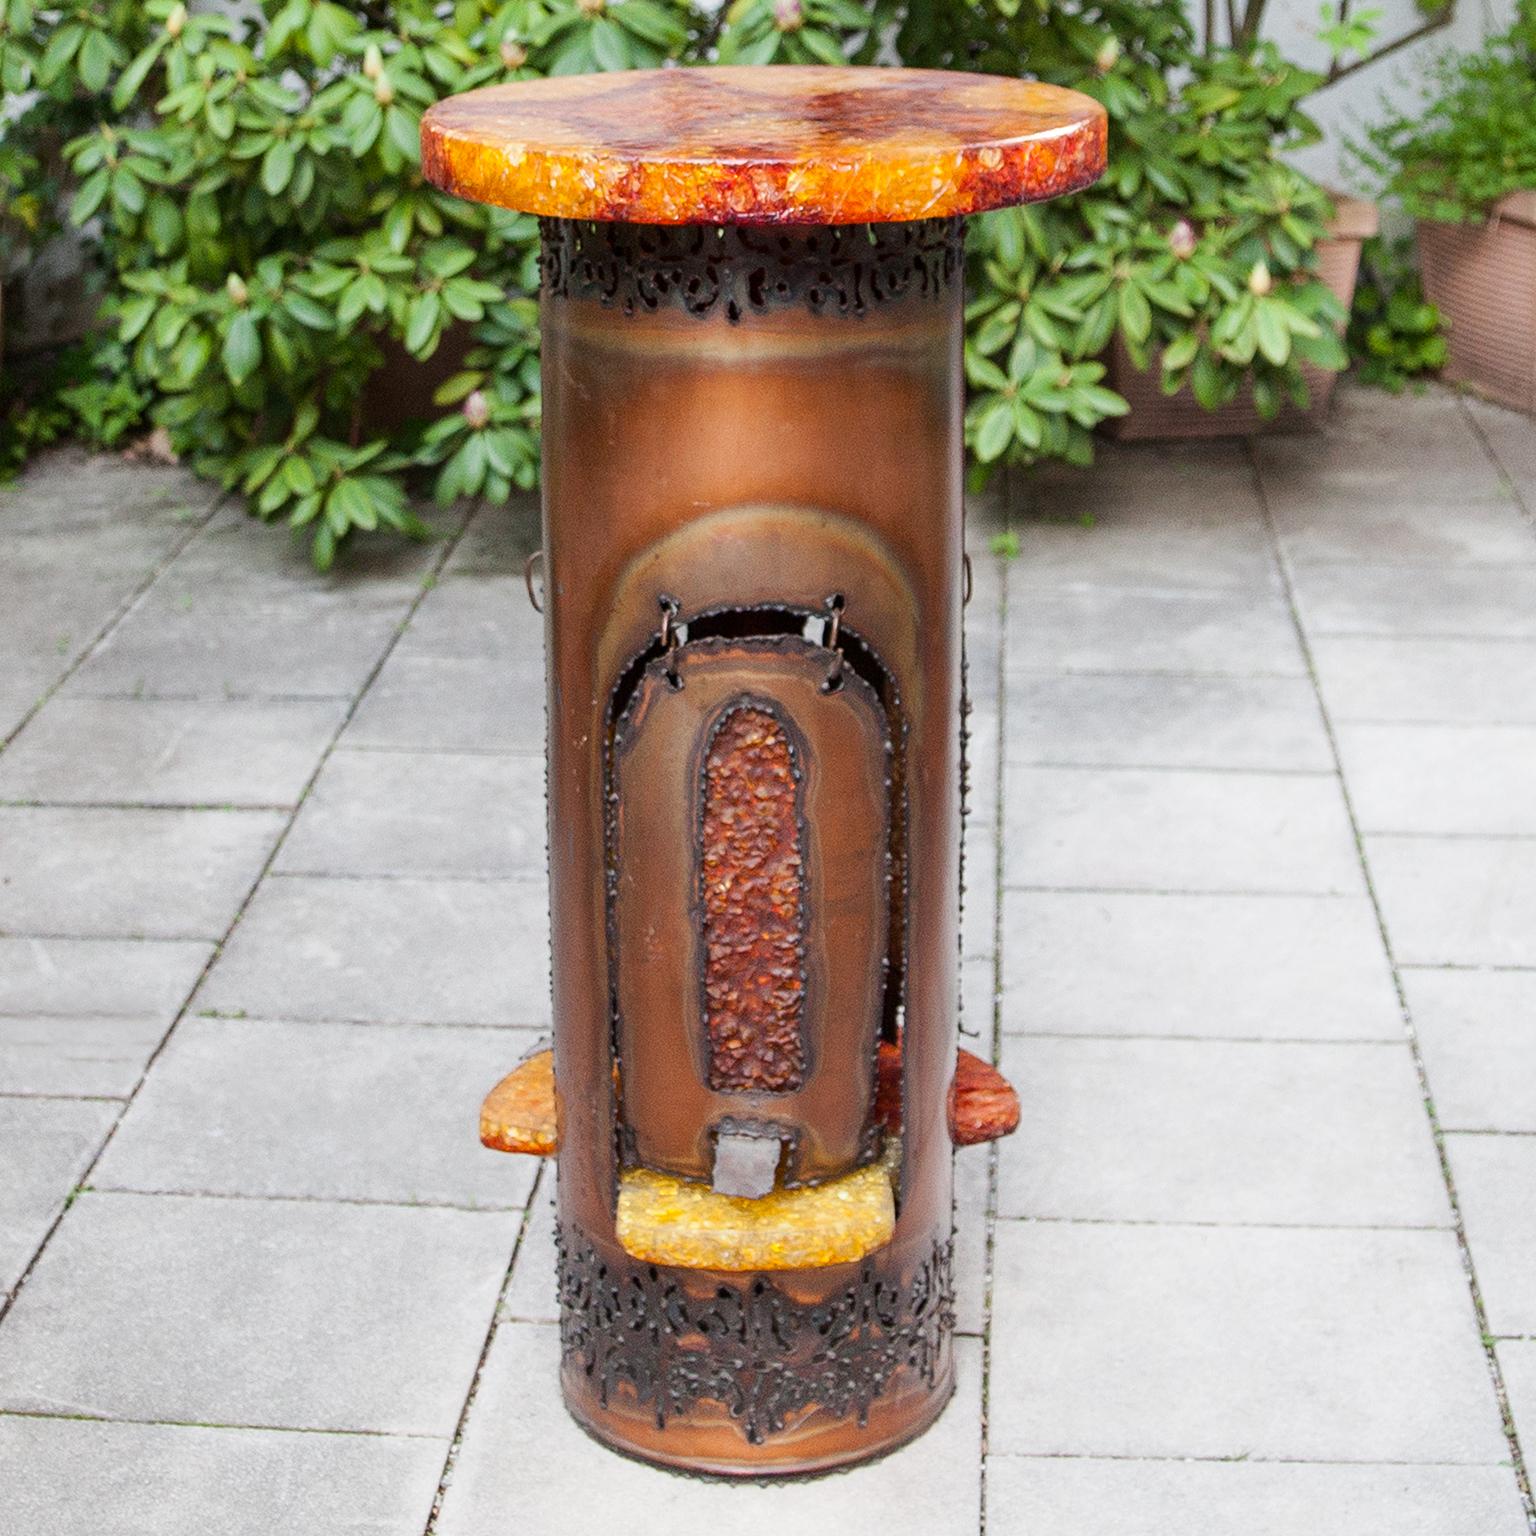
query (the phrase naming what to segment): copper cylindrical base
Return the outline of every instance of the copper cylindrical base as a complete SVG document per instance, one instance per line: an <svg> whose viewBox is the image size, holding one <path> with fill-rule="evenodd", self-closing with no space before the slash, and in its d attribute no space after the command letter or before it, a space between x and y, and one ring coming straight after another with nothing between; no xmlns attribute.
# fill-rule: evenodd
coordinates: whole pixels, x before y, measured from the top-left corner
<svg viewBox="0 0 1536 1536"><path fill-rule="evenodd" d="M569 1409L601 1441L652 1462L720 1476L805 1475L885 1452L931 1424L952 1392L951 1153L945 1103L955 1062L960 812L962 287L958 222L835 230L671 230L547 221L543 233L544 524L555 1064L561 1121L559 1160L562 1380ZM888 752L884 810L860 824L889 827L889 846L866 849L889 873L882 907L855 889L866 837L825 814L828 781L811 762L801 808L817 824L806 829L805 1083L741 1098L758 1124L786 1134L780 1177L792 1184L882 1153L871 1058L878 1037L901 1048L901 1137L894 1234L859 1262L756 1274L640 1263L618 1241L615 1206L621 1172L652 1157L688 1178L735 1102L686 1043L698 1034L697 924L672 877L635 881L648 847L698 847L698 823L683 796L616 773L643 688L662 688L669 643L777 647L791 670L830 602L840 617L839 653L883 712L869 762ZM842 1003L851 975L868 1004L852 1029ZM864 900L862 924L826 918ZM843 1061L859 1103L838 1101ZM814 758L817 726L793 735Z"/></svg>

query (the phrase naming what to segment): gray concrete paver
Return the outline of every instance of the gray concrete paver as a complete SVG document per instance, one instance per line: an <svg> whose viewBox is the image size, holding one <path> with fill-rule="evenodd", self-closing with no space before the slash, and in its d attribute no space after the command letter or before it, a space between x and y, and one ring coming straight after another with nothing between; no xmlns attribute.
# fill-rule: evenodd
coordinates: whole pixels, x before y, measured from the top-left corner
<svg viewBox="0 0 1536 1536"><path fill-rule="evenodd" d="M1504 1467L1298 1464L994 1457L988 1463L988 1513L1006 1531L1038 1536L1311 1536L1529 1536L1514 1474Z"/></svg>
<svg viewBox="0 0 1536 1536"><path fill-rule="evenodd" d="M20 937L0 936L0 1014L163 1016L168 1023L185 1000L214 951L210 942L179 940L134 940Z"/></svg>
<svg viewBox="0 0 1536 1536"><path fill-rule="evenodd" d="M517 1231L518 1214L388 1206L96 1193L77 1198L0 1328L0 1409L143 1420L449 1436L454 1432Z"/></svg>
<svg viewBox="0 0 1536 1536"><path fill-rule="evenodd" d="M1000 1221L996 1238L989 1446L995 1452L1038 1455L1497 1463L1508 1455L1454 1235L1447 1231L1328 1230Z"/></svg>
<svg viewBox="0 0 1536 1536"><path fill-rule="evenodd" d="M1329 711L1335 721L1462 723L1474 725L1536 724L1536 640L1421 639L1374 636L1312 636L1311 649Z"/></svg>
<svg viewBox="0 0 1536 1536"><path fill-rule="evenodd" d="M1020 1089L1023 1107L1020 1130L1001 1145L1000 1214L1008 1216L1177 1222L1230 1222L1343 1226L1451 1226L1451 1211L1407 1043L1332 1044L1008 1037L1002 1070Z"/></svg>
<svg viewBox="0 0 1536 1536"><path fill-rule="evenodd" d="M1446 1148L1490 1330L1494 1335L1536 1336L1536 1136L1447 1134Z"/></svg>
<svg viewBox="0 0 1536 1536"><path fill-rule="evenodd" d="M543 880L452 880L335 878L284 875L264 881L192 1004L195 1010L293 1019L543 1026L549 1017L547 896Z"/></svg>
<svg viewBox="0 0 1536 1536"><path fill-rule="evenodd" d="M343 722L341 701L171 701L58 697L50 701L0 757L0 800L150 805L287 806L296 804L322 755Z"/></svg>
<svg viewBox="0 0 1536 1536"><path fill-rule="evenodd" d="M1310 633L1321 635L1373 635L1400 638L1536 638L1536 564L1489 566L1450 565L1413 567L1360 562L1298 567L1295 575L1301 615Z"/></svg>
<svg viewBox="0 0 1536 1536"><path fill-rule="evenodd" d="M1404 987L1432 1087L1439 1123L1447 1130L1496 1131L1536 1134L1536 971L1407 970L1403 974Z"/></svg>
<svg viewBox="0 0 1536 1536"><path fill-rule="evenodd" d="M283 813L252 810L200 810L0 806L0 929L15 935L192 939L217 939L224 934L255 882L287 821Z"/></svg>
<svg viewBox="0 0 1536 1536"><path fill-rule="evenodd" d="M537 1041L533 1032L190 1018L182 1023L148 1083L136 1098L93 1178L94 1188L446 1204L483 1208L522 1208L531 1189L536 1160L495 1154L478 1145L479 1101Z"/></svg>
<svg viewBox="0 0 1536 1536"><path fill-rule="evenodd" d="M0 1483L0 1529L31 1536L235 1536L420 1536L431 1510L447 1448L445 1440L26 1417L0 1414L0 1462L9 1470Z"/></svg>
<svg viewBox="0 0 1536 1536"><path fill-rule="evenodd" d="M101 1102L0 1097L0 1246L0 1292L9 1291L20 1278L106 1136L118 1112L118 1105Z"/></svg>
<svg viewBox="0 0 1536 1536"><path fill-rule="evenodd" d="M1398 964L1410 966L1536 966L1536 840L1525 838L1420 836L1375 834L1364 837L1368 865Z"/></svg>
<svg viewBox="0 0 1536 1536"><path fill-rule="evenodd" d="M536 757L481 753L352 751L338 750L328 759L278 855L273 868L285 874L542 878L545 868L544 763Z"/></svg>
<svg viewBox="0 0 1536 1536"><path fill-rule="evenodd" d="M1481 727L1464 724L1343 724L1336 729L1345 774L1362 831L1536 836L1536 728L1507 725Z"/></svg>
<svg viewBox="0 0 1536 1536"><path fill-rule="evenodd" d="M1008 757L1013 763L1331 772L1333 759L1311 682L1301 678L1210 678L1149 676L1015 674L1009 679Z"/></svg>
<svg viewBox="0 0 1536 1536"><path fill-rule="evenodd" d="M1306 667L1281 596L1273 591L1105 586L1081 583L1043 588L1012 588L1008 612L1005 667L1009 670L1184 673L1209 676L1305 676Z"/></svg>
<svg viewBox="0 0 1536 1536"><path fill-rule="evenodd" d="M15 1017L0 1013L0 1094L127 1098L132 1093L150 1057L166 1035L171 1020L163 1016L26 1015Z"/></svg>
<svg viewBox="0 0 1536 1536"><path fill-rule="evenodd" d="M1355 895L1364 890L1339 783L1331 776L1126 769L1078 769L1011 766L1006 775L1004 886L1087 889L1258 892Z"/></svg>
<svg viewBox="0 0 1536 1536"><path fill-rule="evenodd" d="M1004 1031L1096 1035L1150 1035L1290 1039L1402 1039L1401 1011L1369 902L1364 897L1256 896L1010 890L1004 894L1003 1017Z"/></svg>
<svg viewBox="0 0 1536 1536"><path fill-rule="evenodd" d="M360 702L340 741L347 747L473 751L520 751L542 758L545 700L543 677L517 676L494 658L411 655L408 630L400 646L393 652Z"/></svg>

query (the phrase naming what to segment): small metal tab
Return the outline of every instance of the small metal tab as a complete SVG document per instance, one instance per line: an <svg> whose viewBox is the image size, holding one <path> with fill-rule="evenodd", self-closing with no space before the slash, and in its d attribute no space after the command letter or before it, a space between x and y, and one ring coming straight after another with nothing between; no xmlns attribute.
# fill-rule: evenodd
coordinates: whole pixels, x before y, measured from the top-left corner
<svg viewBox="0 0 1536 1536"><path fill-rule="evenodd" d="M758 1198L772 1192L775 1187L782 1146L782 1138L773 1135L721 1130L716 1138L711 1186L716 1194L747 1198Z"/></svg>

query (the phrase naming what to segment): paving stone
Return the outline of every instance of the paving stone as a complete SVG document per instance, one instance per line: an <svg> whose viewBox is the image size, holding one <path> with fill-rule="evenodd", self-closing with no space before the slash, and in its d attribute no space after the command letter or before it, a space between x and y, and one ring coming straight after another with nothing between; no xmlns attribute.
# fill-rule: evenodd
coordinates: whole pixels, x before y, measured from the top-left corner
<svg viewBox="0 0 1536 1536"><path fill-rule="evenodd" d="M72 1205L0 1331L0 1407L33 1412L168 1421L450 1436L463 1407L515 1235L517 1214L341 1204L86 1193Z"/></svg>
<svg viewBox="0 0 1536 1536"><path fill-rule="evenodd" d="M0 758L0 799L58 802L103 802L160 805L295 805L325 749L342 724L343 705L332 701L167 701L60 697L51 701Z"/></svg>
<svg viewBox="0 0 1536 1536"><path fill-rule="evenodd" d="M1419 721L1470 724L1536 724L1536 640L1393 639L1384 637L1315 636L1312 651L1330 713L1335 720Z"/></svg>
<svg viewBox="0 0 1536 1536"><path fill-rule="evenodd" d="M975 1340L957 1340L958 1385L955 1398L929 1433L880 1462L828 1478L763 1487L681 1477L595 1448L559 1405L557 1329L547 1324L508 1323L496 1334L436 1528L436 1536L476 1536L517 1527L549 1536L583 1536L591 1530L593 1508L619 1511L631 1536L669 1536L678 1531L728 1530L735 1536L765 1536L791 1529L799 1536L971 1536L980 1521L980 1343ZM584 1496L572 1498L572 1473L579 1477Z"/></svg>
<svg viewBox="0 0 1536 1536"><path fill-rule="evenodd" d="M15 675L0 682L0 744L20 728L23 722L44 695L55 674L54 669L43 668L35 676Z"/></svg>
<svg viewBox="0 0 1536 1536"><path fill-rule="evenodd" d="M280 1018L436 1023L544 1025L549 1016L547 892L543 881L478 881L347 879L292 876L267 880L259 889L193 1005L196 1009Z"/></svg>
<svg viewBox="0 0 1536 1536"><path fill-rule="evenodd" d="M210 943L172 940L141 941L98 939L0 937L0 1014L25 1015L34 1014L151 1016L173 1018L190 992L214 950Z"/></svg>
<svg viewBox="0 0 1536 1536"><path fill-rule="evenodd" d="M188 1018L182 1024L133 1104L92 1181L96 1188L449 1204L488 1208L519 1208L527 1202L536 1160L489 1152L477 1142L479 1101L538 1040L532 1032Z"/></svg>
<svg viewBox="0 0 1536 1536"><path fill-rule="evenodd" d="M1495 1335L1536 1335L1536 1138L1520 1136L1449 1134L1444 1140L1490 1330Z"/></svg>
<svg viewBox="0 0 1536 1536"><path fill-rule="evenodd" d="M1280 597L1266 590L1193 590L1177 587L1111 587L1085 584L1015 590L1009 601L1006 664L1009 670L1147 672L1229 676L1305 676L1306 670L1289 611Z"/></svg>
<svg viewBox="0 0 1536 1536"><path fill-rule="evenodd" d="M991 955L963 960L961 966L961 1009L958 1028L959 1044L972 1053L990 1062L993 1058L994 1019L997 1005L996 963Z"/></svg>
<svg viewBox="0 0 1536 1536"><path fill-rule="evenodd" d="M513 669L515 677L537 678L542 696L544 620L529 606L521 572L514 576L443 576L426 594L401 641L401 654L412 657L471 660L493 658Z"/></svg>
<svg viewBox="0 0 1536 1536"><path fill-rule="evenodd" d="M1440 498L1447 503L1495 498L1503 487L1499 473L1450 392L1432 391L1419 397L1388 397L1362 388L1344 391L1323 432L1255 439L1253 450L1270 503L1330 497L1349 498L1366 508L1408 500Z"/></svg>
<svg viewBox="0 0 1536 1536"><path fill-rule="evenodd" d="M1323 635L1381 635L1397 637L1536 638L1536 565L1477 567L1449 565L1408 569L1398 565L1351 563L1298 568L1294 575L1300 611L1308 632Z"/></svg>
<svg viewBox="0 0 1536 1536"><path fill-rule="evenodd" d="M40 1536L152 1536L271 1536L275 1532L323 1532L349 1536L420 1536L430 1513L446 1451L445 1442L424 1439L0 1416L0 1460L11 1470L0 1486L0 1528Z"/></svg>
<svg viewBox="0 0 1536 1536"><path fill-rule="evenodd" d="M1468 837L1389 836L1377 834L1365 838L1368 865L1397 961L1406 965L1536 966L1536 845L1527 839Z"/></svg>
<svg viewBox="0 0 1536 1536"><path fill-rule="evenodd" d="M1207 494L1192 496L1177 471L1161 475L1118 476L1111 470L1039 491L1036 510L1016 520L1022 555L1015 568L1018 584L1025 586L1070 582L1125 586L1160 585L1183 588L1273 588L1279 579L1247 465L1235 465L1211 476Z"/></svg>
<svg viewBox="0 0 1536 1536"><path fill-rule="evenodd" d="M1086 1456L1497 1463L1508 1455L1454 1235L1443 1231L1367 1231L1000 1222L996 1239L988 1443L993 1453Z"/></svg>
<svg viewBox="0 0 1536 1536"><path fill-rule="evenodd" d="M1536 538L1515 501L1494 483L1480 497L1446 496L1430 490L1408 491L1382 501L1362 500L1351 492L1320 494L1314 491L1294 491L1271 498L1278 537L1290 561L1301 564L1350 560L1432 566L1465 563L1536 563Z"/></svg>
<svg viewBox="0 0 1536 1536"><path fill-rule="evenodd" d="M469 751L520 751L542 757L544 745L545 696L542 674L542 649L538 656L540 675L519 675L494 658L459 658L412 655L397 648L364 696L341 740L347 747L430 748Z"/></svg>
<svg viewBox="0 0 1536 1536"><path fill-rule="evenodd" d="M50 1015L14 1017L0 1015L0 1093L125 1098L133 1092L146 1063L169 1029L169 1018Z"/></svg>
<svg viewBox="0 0 1536 1536"><path fill-rule="evenodd" d="M1052 675L1013 673L1008 686L1008 760L1031 764L1333 771L1334 761L1311 682L1300 678L1203 678L1145 675Z"/></svg>
<svg viewBox="0 0 1536 1536"><path fill-rule="evenodd" d="M1529 502L1536 493L1536 440L1531 431L1531 419L1528 415L1467 396L1462 405L1488 441L1498 463L1510 477L1517 489Z"/></svg>
<svg viewBox="0 0 1536 1536"><path fill-rule="evenodd" d="M0 1097L0 1201L0 1291L9 1291L18 1281L116 1119L120 1107L114 1103Z"/></svg>
<svg viewBox="0 0 1536 1536"><path fill-rule="evenodd" d="M529 1204L528 1220L499 1315L502 1319L558 1323L556 1224L553 1168L551 1164Z"/></svg>
<svg viewBox="0 0 1536 1536"><path fill-rule="evenodd" d="M385 531L354 544L332 570L321 574L312 567L310 533L266 523L248 514L238 502L222 506L179 556L167 584L199 596L216 591L257 590L274 595L316 595L349 602L384 592L407 598L414 594L442 554L434 541L417 541ZM458 530L462 510L419 509L447 535Z"/></svg>
<svg viewBox="0 0 1536 1536"><path fill-rule="evenodd" d="M1517 1436L1524 1453L1529 1457L1529 1447L1536 1442L1536 1340L1501 1340L1495 1347Z"/></svg>
<svg viewBox="0 0 1536 1536"><path fill-rule="evenodd" d="M165 938L218 938L225 932L252 886L287 820L284 814L259 811L0 807L0 929L17 934Z"/></svg>
<svg viewBox="0 0 1536 1536"><path fill-rule="evenodd" d="M1440 1124L1446 1129L1536 1133L1536 971L1489 972L1405 969L1401 974Z"/></svg>
<svg viewBox="0 0 1536 1536"><path fill-rule="evenodd" d="M1178 895L1008 891L1003 898L1003 1027L1007 1032L1105 1035L1147 1035L1314 1040L1404 1038L1401 1012L1373 912L1367 898Z"/></svg>
<svg viewBox="0 0 1536 1536"><path fill-rule="evenodd" d="M991 1185L990 1148L986 1145L957 1149L954 1164L955 1230L955 1300L958 1334L980 1337L986 1332L988 1249L991 1220L988 1211Z"/></svg>
<svg viewBox="0 0 1536 1536"><path fill-rule="evenodd" d="M285 873L477 877L518 876L543 879L545 869L545 768L541 759L525 756L431 752L337 751L330 757L298 815L273 867Z"/></svg>
<svg viewBox="0 0 1536 1536"><path fill-rule="evenodd" d="M976 824L968 824L965 832L961 921L963 960L990 959L996 951L996 921L998 897L998 850L996 829Z"/></svg>
<svg viewBox="0 0 1536 1536"><path fill-rule="evenodd" d="M1423 724L1342 724L1337 731L1341 762L1359 825L1363 831L1536 835L1536 727L1503 726L1481 727L1460 723L1453 725Z"/></svg>
<svg viewBox="0 0 1536 1536"><path fill-rule="evenodd" d="M453 550L444 569L444 575L512 575L521 581L526 558L539 548L541 538L539 498L537 494L522 494L505 503L486 503L474 511L462 537Z"/></svg>
<svg viewBox="0 0 1536 1536"><path fill-rule="evenodd" d="M1357 894L1364 886L1339 785L1331 777L1204 771L1038 768L1009 765L1005 795L1005 886L1165 890Z"/></svg>
<svg viewBox="0 0 1536 1536"><path fill-rule="evenodd" d="M1000 1144L999 1209L1002 1216L1138 1221L1450 1227L1452 1217L1408 1042L1372 1044L1008 1038L1001 1070L1020 1090L1023 1112L1019 1131Z"/></svg>
<svg viewBox="0 0 1536 1536"><path fill-rule="evenodd" d="M355 581L333 585L316 576L310 586L254 580L236 564L221 578L194 572L182 575L179 560L113 630L68 683L73 695L121 694L214 699L235 696L350 697L361 689L404 623L415 584Z"/></svg>
<svg viewBox="0 0 1536 1536"><path fill-rule="evenodd" d="M1040 1536L1247 1536L1527 1536L1528 1529L1513 1472L1503 1467L1449 1467L1240 1462L1185 1462L993 1457L988 1462L987 1497L990 1521L1002 1516L1008 1529Z"/></svg>
<svg viewBox="0 0 1536 1536"><path fill-rule="evenodd" d="M8 536L30 533L48 535L71 531L101 532L126 523L183 526L187 509L206 510L221 493L215 482L200 480L185 468L135 463L115 454L94 452L77 445L65 445L32 460L18 479L0 490L0 528Z"/></svg>

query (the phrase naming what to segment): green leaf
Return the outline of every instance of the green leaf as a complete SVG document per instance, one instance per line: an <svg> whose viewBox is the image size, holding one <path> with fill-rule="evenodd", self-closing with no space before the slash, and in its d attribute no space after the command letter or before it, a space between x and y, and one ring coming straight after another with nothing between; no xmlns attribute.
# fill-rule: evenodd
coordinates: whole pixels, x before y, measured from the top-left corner
<svg viewBox="0 0 1536 1536"><path fill-rule="evenodd" d="M1266 297L1258 300L1254 313L1257 347L1265 358L1276 366L1282 366L1288 361L1291 349L1290 330L1286 323L1283 306L1279 301Z"/></svg>
<svg viewBox="0 0 1536 1536"><path fill-rule="evenodd" d="M292 141L284 137L275 140L264 156L261 171L261 182L264 190L272 197L278 197L290 183L296 164L296 154Z"/></svg>
<svg viewBox="0 0 1536 1536"><path fill-rule="evenodd" d="M1127 282L1119 289L1118 300L1120 323L1129 339L1137 344L1145 343L1151 335L1152 319L1151 309L1146 297L1135 283Z"/></svg>
<svg viewBox="0 0 1536 1536"><path fill-rule="evenodd" d="M992 401L979 419L975 435L975 453L982 463L994 462L1005 450L1014 436L1014 415L1011 402L1004 397Z"/></svg>
<svg viewBox="0 0 1536 1536"><path fill-rule="evenodd" d="M420 293L412 300L407 312L404 342L406 349L416 356L425 356L428 344L435 339L440 311L437 296L431 293Z"/></svg>
<svg viewBox="0 0 1536 1536"><path fill-rule="evenodd" d="M299 290L290 290L283 297L283 308L299 323L312 330L326 331L334 328L335 320L332 312L319 302Z"/></svg>
<svg viewBox="0 0 1536 1536"><path fill-rule="evenodd" d="M815 28L803 28L796 35L802 47L821 63L836 66L846 65L848 60L836 39L827 33Z"/></svg>
<svg viewBox="0 0 1536 1536"><path fill-rule="evenodd" d="M69 214L72 223L79 225L89 220L100 208L110 187L111 178L110 173L105 167L89 175L82 184L71 203Z"/></svg>
<svg viewBox="0 0 1536 1536"><path fill-rule="evenodd" d="M137 93L168 43L168 38L163 32L152 44L137 55L118 79L112 94L112 103L114 110L120 113L124 111Z"/></svg>
<svg viewBox="0 0 1536 1536"><path fill-rule="evenodd" d="M226 334L222 356L225 371L231 382L238 386L251 376L260 364L262 353L260 336L255 320L247 310L241 310L234 315Z"/></svg>
<svg viewBox="0 0 1536 1536"><path fill-rule="evenodd" d="M602 71L620 71L632 67L633 59L629 42L622 28L614 21L605 16L601 16L592 24L590 42L593 56Z"/></svg>

